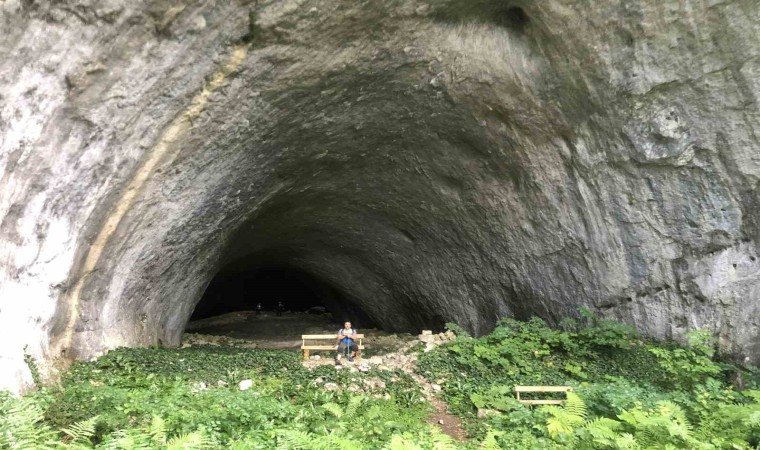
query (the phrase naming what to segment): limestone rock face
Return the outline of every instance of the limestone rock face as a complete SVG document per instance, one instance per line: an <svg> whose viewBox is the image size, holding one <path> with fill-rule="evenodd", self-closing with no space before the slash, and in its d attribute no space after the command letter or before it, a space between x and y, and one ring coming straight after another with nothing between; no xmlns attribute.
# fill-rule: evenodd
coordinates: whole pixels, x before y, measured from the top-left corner
<svg viewBox="0 0 760 450"><path fill-rule="evenodd" d="M416 331L453 320L476 334L488 331L499 317L539 315L553 322L583 306L635 325L648 335L677 338L693 328L714 330L723 352L760 362L760 191L760 11L755 0L551 0L293 0L261 1L4 0L0 6L0 388L18 389L30 382L24 352L51 366L76 358L90 358L118 345L178 344L186 322L211 279L224 264L242 258L295 267L339 289L381 327Z"/></svg>

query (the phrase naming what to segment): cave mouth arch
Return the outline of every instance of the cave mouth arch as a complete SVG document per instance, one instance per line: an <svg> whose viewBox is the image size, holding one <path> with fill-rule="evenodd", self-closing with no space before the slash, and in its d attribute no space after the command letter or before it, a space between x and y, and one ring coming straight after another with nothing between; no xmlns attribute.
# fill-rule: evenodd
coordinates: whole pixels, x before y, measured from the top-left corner
<svg viewBox="0 0 760 450"><path fill-rule="evenodd" d="M283 302L286 313L306 312L316 307L323 307L336 324L348 320L363 328L373 328L377 326L354 300L339 288L310 272L290 264L263 260L257 254L230 262L221 268L210 282L201 298L194 308L190 322L234 312L255 310L257 303L261 303L265 314L276 311L277 302Z"/></svg>

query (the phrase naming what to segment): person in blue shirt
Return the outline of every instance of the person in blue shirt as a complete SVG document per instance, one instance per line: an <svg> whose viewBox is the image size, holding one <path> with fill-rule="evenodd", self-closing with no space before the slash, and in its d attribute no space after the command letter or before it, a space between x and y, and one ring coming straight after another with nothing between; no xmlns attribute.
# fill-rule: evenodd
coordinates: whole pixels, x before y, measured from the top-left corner
<svg viewBox="0 0 760 450"><path fill-rule="evenodd" d="M344 323L344 327L338 331L336 338L338 346L337 349L336 362L340 363L341 355L346 355L349 362L352 362L354 357L356 356L357 346L355 338L357 331L351 327L351 322L348 321Z"/></svg>

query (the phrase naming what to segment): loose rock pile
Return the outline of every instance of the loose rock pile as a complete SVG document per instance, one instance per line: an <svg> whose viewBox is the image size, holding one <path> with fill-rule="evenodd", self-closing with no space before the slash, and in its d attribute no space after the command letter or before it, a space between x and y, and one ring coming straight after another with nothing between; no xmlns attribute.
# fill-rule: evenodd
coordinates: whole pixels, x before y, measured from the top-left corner
<svg viewBox="0 0 760 450"><path fill-rule="evenodd" d="M442 332L437 334L433 334L431 330L423 330L421 334L418 337L419 341L425 344L424 352L428 352L437 346L444 343L454 340L457 336L451 331Z"/></svg>

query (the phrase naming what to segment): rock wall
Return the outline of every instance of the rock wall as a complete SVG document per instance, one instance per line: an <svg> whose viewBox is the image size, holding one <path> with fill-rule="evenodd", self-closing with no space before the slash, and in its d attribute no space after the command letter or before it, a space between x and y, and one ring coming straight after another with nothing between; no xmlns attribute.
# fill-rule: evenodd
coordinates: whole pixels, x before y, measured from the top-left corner
<svg viewBox="0 0 760 450"><path fill-rule="evenodd" d="M760 361L760 197L757 183L760 175L760 13L755 0L510 1L506 0L234 0L228 1L7 0L0 2L0 318L0 388L20 389L31 381L23 354L38 358L50 372L74 358L90 358L119 345L177 344L192 310L216 272L225 264L243 257L295 267L340 290L378 324L395 331L454 321L476 333L487 332L499 317L539 315L553 322L582 306L633 324L649 335L676 339L692 328L713 329L725 354Z"/></svg>

